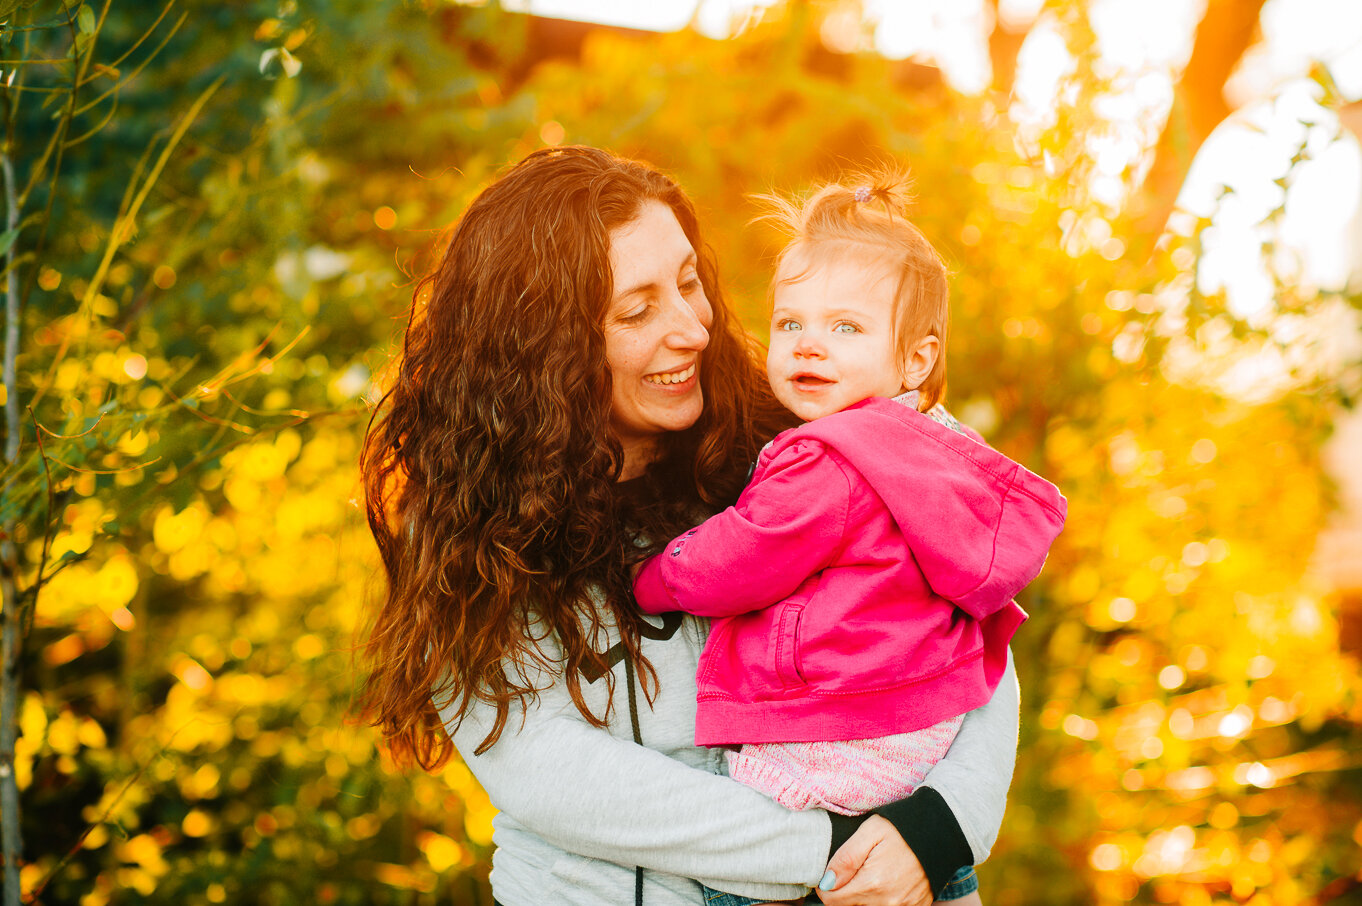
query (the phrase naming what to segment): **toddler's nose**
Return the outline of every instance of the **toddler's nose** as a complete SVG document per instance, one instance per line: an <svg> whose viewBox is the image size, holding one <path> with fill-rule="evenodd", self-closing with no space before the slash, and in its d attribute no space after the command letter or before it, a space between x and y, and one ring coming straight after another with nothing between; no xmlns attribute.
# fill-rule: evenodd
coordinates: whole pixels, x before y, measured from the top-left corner
<svg viewBox="0 0 1362 906"><path fill-rule="evenodd" d="M806 332L801 335L794 347L794 354L796 358L820 358L825 354L822 345L818 343Z"/></svg>

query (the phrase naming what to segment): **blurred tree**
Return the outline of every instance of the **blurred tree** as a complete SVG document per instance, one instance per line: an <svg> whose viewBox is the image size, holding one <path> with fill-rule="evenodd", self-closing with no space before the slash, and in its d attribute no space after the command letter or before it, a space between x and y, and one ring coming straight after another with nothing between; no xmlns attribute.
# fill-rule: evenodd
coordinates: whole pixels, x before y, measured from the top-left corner
<svg viewBox="0 0 1362 906"><path fill-rule="evenodd" d="M1018 56L1030 30L1030 26L1008 22L998 0L988 0L987 6L992 15L993 24L988 36L988 46L991 74L991 88L998 96L1007 97L1011 95L1015 81Z"/></svg>
<svg viewBox="0 0 1362 906"><path fill-rule="evenodd" d="M995 92L973 99L870 53L831 54L819 34L835 3L779 5L730 42L546 23L486 5L350 0L70 4L0 4L5 75L6 154L23 202L5 254L22 304L7 402L22 416L20 453L4 474L5 562L23 613L13 773L24 802L22 888L50 903L486 902L491 806L461 764L433 777L394 772L367 729L348 722L351 641L373 580L353 466L367 399L437 236L501 166L544 144L593 143L661 164L694 195L744 321L759 334L774 237L751 227L746 192L795 188L885 156L912 167L920 192L918 220L955 269L950 404L1001 448L1059 482L1071 501L1071 524L1024 603L1034 616L1017 639L1024 689L1023 746L1005 833L983 874L990 903L1300 902L1355 872L1359 803L1352 755L1359 747L1356 664L1339 655L1329 604L1304 580L1305 558L1329 499L1315 451L1351 373L1325 366L1319 320L1357 295L1313 292L1280 277L1281 316L1249 324L1195 289L1200 237L1171 237L1154 251L1138 206L1113 212L1089 193L1095 101L1105 90L1084 3L1050 6L1078 63L1053 123L1037 142L1021 142L1005 101L1008 72L995 61ZM1277 391L1249 401L1221 391L1219 376L1279 347L1301 362ZM544 52L544 34L572 32L571 53Z"/></svg>
<svg viewBox="0 0 1362 906"><path fill-rule="evenodd" d="M1190 58L1175 85L1173 106L1160 135L1146 180L1137 224L1146 232L1156 236L1163 231L1192 162L1202 144L1232 111L1223 89L1227 81L1258 32L1260 13L1265 0L1209 0L1197 30Z"/></svg>
<svg viewBox="0 0 1362 906"><path fill-rule="evenodd" d="M110 3L10 3L0 10L8 229L7 441L11 452L3 490L7 680L0 743L13 768L0 774L24 792L25 861L19 861L17 801L4 798L8 901L23 889L50 902L151 896L217 902L264 890L261 901L311 899L338 860L337 834L357 846L382 828L379 773L350 778L349 759L370 767L373 746L342 729L348 686L339 666L314 682L309 666L321 655L344 647L365 572L332 542L354 518L341 504L354 493L350 464L369 373L364 354L389 331L368 297L399 279L383 239L404 205L365 169L402 173L423 159L396 151L410 142L443 152L495 85L467 62L475 54L493 68L516 39L497 11L429 10L405 4L168 3ZM368 902L363 887L396 871L401 888L428 884L397 865L402 846L433 847L432 865L471 863L461 822L477 805L444 807L445 792L429 798L453 836L390 836L397 848L363 844L370 858L345 862L358 886L341 899ZM289 463L305 488L283 495ZM446 157L431 152L429 171L439 173ZM292 579L306 550L313 568ZM333 608L340 587L350 606Z"/></svg>

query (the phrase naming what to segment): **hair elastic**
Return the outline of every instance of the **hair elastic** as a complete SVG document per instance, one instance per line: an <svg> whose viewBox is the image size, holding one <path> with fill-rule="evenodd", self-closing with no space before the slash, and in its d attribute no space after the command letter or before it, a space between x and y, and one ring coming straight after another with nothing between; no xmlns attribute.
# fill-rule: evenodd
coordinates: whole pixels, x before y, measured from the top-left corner
<svg viewBox="0 0 1362 906"><path fill-rule="evenodd" d="M855 189L854 194L854 200L859 203L864 203L870 201L872 197L872 189L868 186L860 186Z"/></svg>

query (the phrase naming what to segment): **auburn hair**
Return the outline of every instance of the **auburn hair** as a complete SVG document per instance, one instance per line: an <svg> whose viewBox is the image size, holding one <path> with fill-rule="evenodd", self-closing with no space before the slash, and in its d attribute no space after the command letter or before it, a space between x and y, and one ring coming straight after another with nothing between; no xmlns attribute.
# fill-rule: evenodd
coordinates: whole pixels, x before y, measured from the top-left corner
<svg viewBox="0 0 1362 906"><path fill-rule="evenodd" d="M542 670L562 674L574 704L592 725L604 726L611 713L615 677L606 669L610 694L604 714L592 714L582 695L582 673L601 673L609 629L616 627L650 702L655 694L657 674L640 654L640 617L629 592L628 569L641 555L639 536L660 544L737 497L762 443L790 422L767 389L751 342L723 301L713 251L703 243L693 205L675 182L646 165L585 146L539 150L510 168L473 201L453 228L436 268L418 285L390 385L371 418L360 457L368 520L388 580L362 646L361 714L381 729L395 756L434 770L453 752L436 708L451 708L455 728L477 702L495 708L495 723L476 751L486 751L504 731L514 702L523 710L537 693L529 677ZM705 409L693 427L661 436L659 454L630 494L619 486L623 450L609 428L611 384L601 323L613 292L609 255L611 231L632 221L650 199L668 205L697 254L699 277L714 311L700 374ZM549 635L562 653L552 655L540 646Z"/></svg>
<svg viewBox="0 0 1362 906"><path fill-rule="evenodd" d="M922 339L934 335L940 344L935 364L919 388L919 406L924 412L946 397L946 352L949 330L949 296L948 271L942 256L906 215L912 201L909 177L891 168L875 172L844 175L839 181L817 187L803 200L773 195L756 196L767 208L761 219L773 224L790 237L779 255L772 287L802 279L813 266L852 254L883 262L897 279L894 294L894 338L902 364ZM797 259L803 266L792 273L787 268Z"/></svg>

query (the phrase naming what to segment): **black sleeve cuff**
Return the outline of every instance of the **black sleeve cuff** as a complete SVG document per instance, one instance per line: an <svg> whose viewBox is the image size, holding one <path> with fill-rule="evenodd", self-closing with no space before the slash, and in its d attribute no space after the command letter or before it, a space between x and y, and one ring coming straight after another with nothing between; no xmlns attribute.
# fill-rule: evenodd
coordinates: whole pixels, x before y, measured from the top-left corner
<svg viewBox="0 0 1362 906"><path fill-rule="evenodd" d="M870 815L848 816L829 812L832 830L828 861L831 861L832 857L841 847L860 827Z"/></svg>
<svg viewBox="0 0 1362 906"><path fill-rule="evenodd" d="M950 808L938 792L930 787L921 787L907 798L873 810L892 824L919 860L926 874L934 896L938 895L961 867L973 864L973 855L966 838ZM835 815L834 819L834 841L837 833Z"/></svg>

